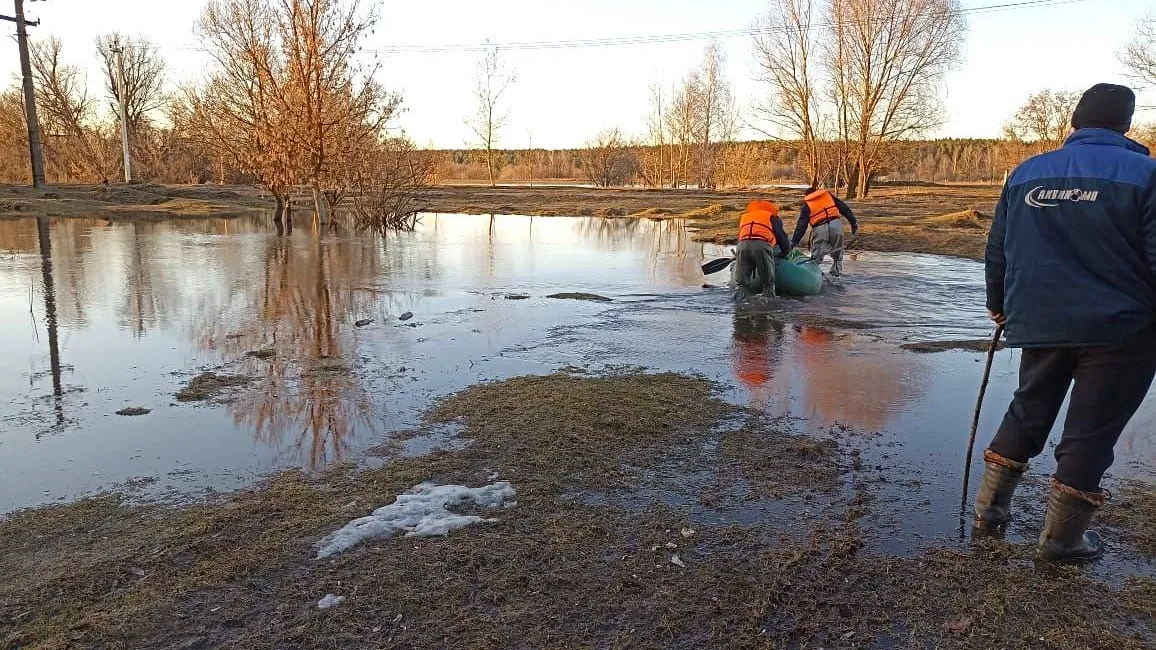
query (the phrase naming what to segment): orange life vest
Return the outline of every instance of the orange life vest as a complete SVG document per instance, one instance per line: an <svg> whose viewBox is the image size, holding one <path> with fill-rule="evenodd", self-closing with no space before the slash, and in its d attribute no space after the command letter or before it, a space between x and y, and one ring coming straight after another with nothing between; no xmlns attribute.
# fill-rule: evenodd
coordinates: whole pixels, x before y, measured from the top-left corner
<svg viewBox="0 0 1156 650"><path fill-rule="evenodd" d="M746 210L741 216L738 237L739 241L755 239L766 241L774 247L777 243L771 220L778 215L778 208L775 204L768 201L757 200L749 203Z"/></svg>
<svg viewBox="0 0 1156 650"><path fill-rule="evenodd" d="M824 189L819 189L807 195L804 200L809 209L810 215L810 226L817 226L839 218L841 215L835 203L834 198L830 192Z"/></svg>

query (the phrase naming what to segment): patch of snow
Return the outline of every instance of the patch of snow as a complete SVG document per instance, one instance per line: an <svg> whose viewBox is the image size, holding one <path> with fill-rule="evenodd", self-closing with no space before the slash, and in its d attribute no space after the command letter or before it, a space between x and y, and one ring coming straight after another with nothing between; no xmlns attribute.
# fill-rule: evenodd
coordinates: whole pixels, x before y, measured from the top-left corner
<svg viewBox="0 0 1156 650"><path fill-rule="evenodd" d="M328 609L336 606L340 604L345 600L345 596L339 596L332 594L328 594L317 602L317 607L320 609Z"/></svg>
<svg viewBox="0 0 1156 650"><path fill-rule="evenodd" d="M670 560L670 563L675 565L681 568L686 568L687 565L685 563L680 557L677 553L673 554Z"/></svg>
<svg viewBox="0 0 1156 650"><path fill-rule="evenodd" d="M395 503L378 508L371 515L354 520L320 541L316 559L323 559L350 549L369 539L393 536L400 533L406 536L423 536L446 535L460 528L477 523L496 521L473 515L460 515L450 511L449 507L471 500L482 508L497 508L514 499L516 492L509 482L501 481L475 488L458 485L436 485L432 483L422 483L396 497Z"/></svg>

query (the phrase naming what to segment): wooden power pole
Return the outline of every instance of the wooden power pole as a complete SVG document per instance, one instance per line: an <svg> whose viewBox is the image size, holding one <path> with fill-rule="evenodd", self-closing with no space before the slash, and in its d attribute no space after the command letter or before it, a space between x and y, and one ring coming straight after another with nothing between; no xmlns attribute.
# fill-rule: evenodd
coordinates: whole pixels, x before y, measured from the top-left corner
<svg viewBox="0 0 1156 650"><path fill-rule="evenodd" d="M120 112L123 154L124 179L126 183L132 183L131 162L131 156L129 142L126 98L127 90L125 81L123 61L124 49L120 42L119 37L115 37L111 47L111 51L117 55L117 93Z"/></svg>
<svg viewBox="0 0 1156 650"><path fill-rule="evenodd" d="M0 16L1 19L16 23L23 92L24 96L29 149L33 184L34 188L42 188L45 184L45 180L42 143L35 101L35 88L32 75L26 26L38 26L40 21L30 22L25 20L23 0L14 0L15 17Z"/></svg>

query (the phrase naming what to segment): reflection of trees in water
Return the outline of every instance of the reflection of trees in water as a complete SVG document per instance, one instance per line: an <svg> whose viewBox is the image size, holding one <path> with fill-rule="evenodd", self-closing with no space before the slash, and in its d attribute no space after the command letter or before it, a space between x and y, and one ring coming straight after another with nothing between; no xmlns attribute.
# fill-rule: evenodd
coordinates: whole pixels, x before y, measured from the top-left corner
<svg viewBox="0 0 1156 650"><path fill-rule="evenodd" d="M277 356L269 361L246 360L244 370L259 377L261 383L228 407L238 426L251 429L258 441L292 453L295 460L316 467L341 459L353 437L374 426L371 397L354 371L352 314L372 313L377 303L374 296L354 288L372 283L380 271L380 244L375 237L327 240L315 235L303 247L283 238L271 239L265 252L262 279L244 291L244 305L238 314L230 309L211 317L202 335L202 346L231 356L268 346L276 348Z"/></svg>
<svg viewBox="0 0 1156 650"><path fill-rule="evenodd" d="M684 284L695 284L702 279L699 263L702 257L703 244L692 241L683 219L611 218L592 218L578 218L575 228L576 233L597 244L603 249L608 251L631 250L641 254L646 261L650 278L673 278Z"/></svg>

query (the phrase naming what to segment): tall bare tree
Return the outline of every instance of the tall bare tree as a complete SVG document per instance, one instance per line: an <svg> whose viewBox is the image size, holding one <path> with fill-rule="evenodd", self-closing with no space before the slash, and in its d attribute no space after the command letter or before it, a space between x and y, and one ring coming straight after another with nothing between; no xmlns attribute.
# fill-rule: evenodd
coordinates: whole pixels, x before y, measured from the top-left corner
<svg viewBox="0 0 1156 650"><path fill-rule="evenodd" d="M1046 89L1030 96L1024 105L1020 107L1004 127L1004 133L1010 139L1023 142L1035 142L1050 149L1059 148L1070 131L1071 116L1081 96L1080 92L1064 91L1053 91Z"/></svg>
<svg viewBox="0 0 1156 650"><path fill-rule="evenodd" d="M672 91L671 103L667 111L668 139L671 147L670 168L671 186L675 188L689 183L691 179L691 161L697 134L699 130L698 123L699 118L694 87L695 82L693 75Z"/></svg>
<svg viewBox="0 0 1156 650"><path fill-rule="evenodd" d="M373 77L377 67L359 65L360 44L376 21L375 13L362 11L358 0L215 0L207 6L197 27L216 64L206 86L189 96L198 130L215 153L229 159L235 166L258 177L276 197L279 208L286 206L292 186L305 183L312 191L318 221L323 220L356 179L352 167L371 161L370 151L384 145L386 125L396 114L401 98L383 90Z"/></svg>
<svg viewBox="0 0 1156 650"><path fill-rule="evenodd" d="M854 161L853 178L849 180L849 196L867 195L874 177L881 169L880 162L888 143L922 134L942 123L943 115L939 105L938 86L948 71L959 61L966 25L957 0L829 0L830 36L826 39L832 78L843 78L845 83L837 84L838 103L845 105Z"/></svg>
<svg viewBox="0 0 1156 650"><path fill-rule="evenodd" d="M102 151L100 137L95 128L95 101L87 91L83 71L75 66L64 64L61 60L62 42L54 37L32 44L30 55L42 131L45 135L46 157L58 176L93 181L105 176L107 169Z"/></svg>
<svg viewBox="0 0 1156 650"><path fill-rule="evenodd" d="M509 119L508 109L503 105L503 98L516 79L516 72L507 68L500 59L497 47L489 47L478 64L474 92L476 104L475 112L465 120L477 137L476 144L485 150L488 177L491 187L496 184L495 174L494 153L500 134Z"/></svg>
<svg viewBox="0 0 1156 650"><path fill-rule="evenodd" d="M719 154L720 144L734 137L737 129L736 113L732 91L725 70L725 57L718 43L712 43L706 49L701 67L687 79L687 90L692 100L696 115L694 119L697 154L696 158L698 183L701 188L715 187L721 158Z"/></svg>
<svg viewBox="0 0 1156 650"><path fill-rule="evenodd" d="M760 79L768 87L769 96L766 102L756 105L754 113L776 127L780 135L797 142L808 180L816 181L820 175L821 162L819 150L821 108L820 81L821 68L817 60L820 27L814 24L815 0L771 0L767 13L755 22L754 55Z"/></svg>
<svg viewBox="0 0 1156 650"><path fill-rule="evenodd" d="M659 82L650 86L650 104L646 122L647 133L645 145L637 148L636 157L638 165L638 171L644 184L651 187L662 187L670 177L670 168L667 162L672 156L673 150L668 145L668 125L669 117L662 86Z"/></svg>
<svg viewBox="0 0 1156 650"><path fill-rule="evenodd" d="M1120 60L1127 68L1131 77L1137 82L1144 86L1156 85L1156 12L1146 14L1136 21L1133 36L1119 56Z"/></svg>
<svg viewBox="0 0 1156 650"><path fill-rule="evenodd" d="M148 119L149 114L162 108L167 99L164 87L166 64L159 50L145 37L132 38L116 33L98 37L96 45L97 53L101 61L105 84L113 113L118 112L122 89L118 67L119 59L123 59L123 64L125 111L131 137ZM123 51L119 56L116 50L118 46Z"/></svg>

